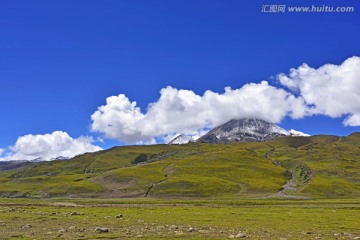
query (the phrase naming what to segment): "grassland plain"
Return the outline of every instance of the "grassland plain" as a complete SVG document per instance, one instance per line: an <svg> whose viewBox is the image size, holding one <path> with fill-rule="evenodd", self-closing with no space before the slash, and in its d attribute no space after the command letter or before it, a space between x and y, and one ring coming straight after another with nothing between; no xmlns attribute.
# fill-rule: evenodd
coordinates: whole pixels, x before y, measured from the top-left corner
<svg viewBox="0 0 360 240"><path fill-rule="evenodd" d="M110 199L106 200L94 199L49 199L45 200L23 199L10 199L0 199L0 239L142 239L226 239L238 236L242 236L247 239L360 239L360 225L359 221L360 209L360 199L302 200L249 199L237 200L163 200L147 198L127 199ZM106 232L99 232L94 230L99 227L109 230Z"/></svg>

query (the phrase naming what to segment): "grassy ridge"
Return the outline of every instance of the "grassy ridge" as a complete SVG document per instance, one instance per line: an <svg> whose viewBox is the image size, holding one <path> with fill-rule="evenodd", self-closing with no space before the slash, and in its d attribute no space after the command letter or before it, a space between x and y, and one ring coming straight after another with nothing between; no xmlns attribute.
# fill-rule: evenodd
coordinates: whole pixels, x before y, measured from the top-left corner
<svg viewBox="0 0 360 240"><path fill-rule="evenodd" d="M360 133L355 133L347 137L341 137L322 135L310 137L285 137L266 142L239 143L225 144L201 144L134 146L116 147L108 150L95 153L89 153L76 157L71 160L36 163L21 168L4 171L0 171L0 196L11 197L21 196L44 197L72 196L77 197L100 197L104 198L113 197L193 197L229 199L243 197L262 197L271 196L280 191L287 181L291 180L294 188L285 189L285 195L315 198L355 197L360 196Z"/></svg>

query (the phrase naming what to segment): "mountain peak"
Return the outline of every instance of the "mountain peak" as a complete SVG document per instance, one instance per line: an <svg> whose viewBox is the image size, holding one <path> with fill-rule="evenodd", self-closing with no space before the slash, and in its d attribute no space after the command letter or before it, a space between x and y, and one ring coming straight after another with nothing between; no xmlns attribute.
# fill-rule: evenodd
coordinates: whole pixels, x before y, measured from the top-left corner
<svg viewBox="0 0 360 240"><path fill-rule="evenodd" d="M216 127L207 133L196 140L196 142L205 143L216 143L239 142L261 142L273 139L284 136L311 136L309 135L292 129L288 131L280 127L273 123L268 122L264 120L255 118L243 118L239 119L233 119L223 124ZM189 142L193 142L194 138L188 135L180 134L171 141L170 140L169 144L185 144Z"/></svg>
<svg viewBox="0 0 360 240"><path fill-rule="evenodd" d="M191 142L195 141L194 140L192 136L184 135L185 134L181 134L179 135L169 142L168 144L185 144Z"/></svg>
<svg viewBox="0 0 360 240"><path fill-rule="evenodd" d="M288 131L274 124L260 119L250 118L243 118L239 119L233 119L215 128L197 140L198 142L211 143L241 142L245 142L249 141L256 142L260 142L270 140L278 137L290 135Z"/></svg>

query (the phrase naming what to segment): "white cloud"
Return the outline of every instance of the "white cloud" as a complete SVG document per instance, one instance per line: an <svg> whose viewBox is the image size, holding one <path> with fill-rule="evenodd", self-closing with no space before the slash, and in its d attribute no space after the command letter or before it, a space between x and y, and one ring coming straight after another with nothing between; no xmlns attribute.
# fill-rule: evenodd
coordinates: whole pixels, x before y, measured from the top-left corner
<svg viewBox="0 0 360 240"><path fill-rule="evenodd" d="M316 114L320 114L331 117L340 117L345 115L349 116L344 121L344 125L349 126L360 126L360 57L351 57L346 60L340 65L326 64L317 69L312 68L305 64L302 65L296 69L291 69L288 77L284 74L279 74L278 78L280 82L291 90L296 91L302 96L308 105L312 106L308 111L308 115Z"/></svg>
<svg viewBox="0 0 360 240"><path fill-rule="evenodd" d="M360 126L360 114L355 114L351 115L352 116L346 118L343 122L344 125L347 126L351 126L355 127L356 126Z"/></svg>
<svg viewBox="0 0 360 240"><path fill-rule="evenodd" d="M37 158L41 158L44 160L49 160L60 156L65 157L70 157L87 152L92 152L102 150L99 146L92 145L93 139L90 137L82 136L75 139L69 136L66 132L59 131L55 131L51 134L37 135L31 135L31 134L19 137L16 142L14 146L9 147L10 152L3 158L0 158L0 160L32 160Z"/></svg>
<svg viewBox="0 0 360 240"><path fill-rule="evenodd" d="M1 148L0 149L0 157L4 152L5 150Z"/></svg>
<svg viewBox="0 0 360 240"><path fill-rule="evenodd" d="M160 90L160 98L155 103L150 103L145 111L141 111L135 102L131 102L124 94L108 97L105 105L98 107L97 111L91 116L92 121L91 130L102 133L107 138L117 139L129 143L137 143L146 144L153 143L160 139L164 142L181 133L187 135L197 135L202 130L216 126L234 118L253 117L277 123L287 116L296 119L317 114L332 117L345 117L343 124L347 126L360 126L360 57L351 57L340 65L326 64L317 69L311 67L304 63L301 67L291 69L289 75L279 73L277 77L282 86L281 88L269 85L265 80L260 83L249 83L238 89L233 89L226 87L224 93L218 93L208 90L202 95L197 95L193 91L173 88L169 86Z"/></svg>
<svg viewBox="0 0 360 240"><path fill-rule="evenodd" d="M91 130L103 133L106 137L120 140L128 143L149 142L153 142L155 137L165 138L176 133L183 133L189 135L197 135L198 132L207 127L213 127L234 118L251 117L260 118L272 122L279 122L284 117L289 115L295 118L304 117L306 110L303 99L295 96L289 92L269 85L265 80L258 84L252 83L247 84L238 89L225 88L225 93L218 93L207 90L202 96L188 90L180 90L170 87L163 88L160 92L160 97L156 102L149 104L146 113L142 113L139 107L136 106L136 102L132 102L123 94L116 96L107 97L105 105L98 107L98 109L91 117L92 121Z"/></svg>

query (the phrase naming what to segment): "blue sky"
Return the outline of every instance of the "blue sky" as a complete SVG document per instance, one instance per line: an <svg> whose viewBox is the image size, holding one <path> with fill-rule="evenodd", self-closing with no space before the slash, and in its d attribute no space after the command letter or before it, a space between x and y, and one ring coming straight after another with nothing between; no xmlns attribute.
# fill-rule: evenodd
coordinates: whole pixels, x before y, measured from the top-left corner
<svg viewBox="0 0 360 240"><path fill-rule="evenodd" d="M16 144L19 137L27 135L45 135L61 130L60 139L66 133L71 141L83 136L88 147L92 144L105 148L130 142L119 138L124 135L113 135L94 127L94 121L91 117L99 106L105 105L108 97L124 94L130 102L135 101L142 114L146 114L149 103L159 102L160 90L170 86L175 89L191 90L196 96L203 96L205 91L222 94L226 85L238 90L248 83L260 84L265 79L271 86L288 91L295 96L301 96L303 90L289 90L289 84L279 83L278 73L288 74L291 68L297 69L303 62L313 69L317 69L328 63L338 66L351 57L360 55L360 2L349 0L338 1L304 0L277 1L273 0L252 1L224 0L164 0L74 1L38 1L0 0L0 101L1 105L0 130L0 148L4 154L22 151L21 146ZM349 115L359 113L358 108L353 108L333 113L325 107L294 121L289 114L281 115L279 125L287 129L293 128L311 134L322 133L344 135L360 130L360 126L344 126L343 122ZM351 13L261 13L262 5L283 4L287 6L352 6L356 10ZM354 90L356 82L348 99L343 105L359 105L360 88ZM354 60L354 72L358 73L358 62ZM324 91L317 84L314 93ZM194 130L187 125L184 130ZM100 136L103 141L96 141ZM178 133L180 128L173 132Z"/></svg>

